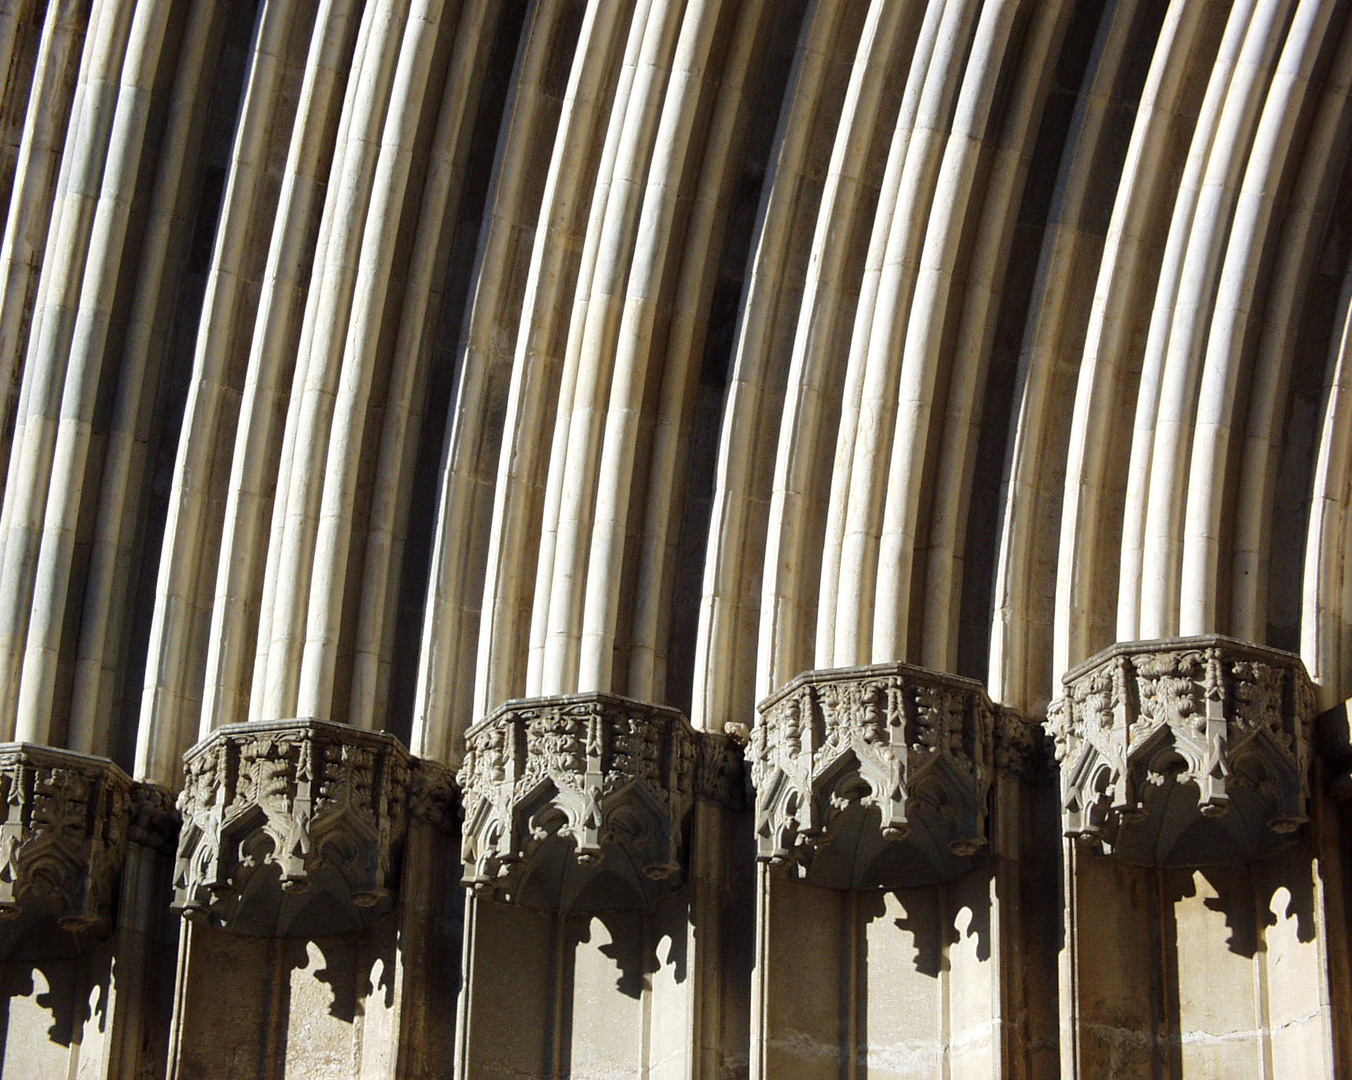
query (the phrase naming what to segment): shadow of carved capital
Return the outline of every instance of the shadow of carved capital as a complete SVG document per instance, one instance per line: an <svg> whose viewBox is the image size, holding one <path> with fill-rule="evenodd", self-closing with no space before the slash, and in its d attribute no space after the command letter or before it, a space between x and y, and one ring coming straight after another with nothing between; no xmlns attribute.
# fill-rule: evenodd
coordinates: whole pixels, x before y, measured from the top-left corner
<svg viewBox="0 0 1352 1080"><path fill-rule="evenodd" d="M747 752L756 799L758 859L789 874L821 886L845 889L917 886L955 879L972 867L985 846L988 795L998 766L1015 774L1033 774L1039 749L1038 731L1023 718L992 704L979 682L900 663L805 672L762 703Z"/></svg>
<svg viewBox="0 0 1352 1080"><path fill-rule="evenodd" d="M466 753L459 774L464 806L462 853L465 885L505 901L558 910L603 910L648 907L683 881L686 822L697 797L736 806L743 788L740 755L727 737L697 732L679 711L600 692L510 701L466 733Z"/></svg>
<svg viewBox="0 0 1352 1080"><path fill-rule="evenodd" d="M1065 833L1099 846L1105 854L1141 866L1186 866L1248 862L1284 848L1305 818L1315 694L1300 658L1292 654L1216 635L1116 644L1065 675L1062 696L1049 708L1048 726L1057 744Z"/></svg>
<svg viewBox="0 0 1352 1080"><path fill-rule="evenodd" d="M176 858L174 908L184 915L251 936L311 936L360 930L391 910L399 851L406 832L411 776L419 766L394 736L313 719L230 725L217 730L185 755L185 785L177 803L184 818ZM444 818L444 802L422 781L421 807Z"/></svg>
<svg viewBox="0 0 1352 1080"><path fill-rule="evenodd" d="M116 890L127 842L133 783L123 771L107 759L26 743L0 744L0 793L5 813L0 825L0 927L5 949L31 927L50 919L65 931L104 933L110 928Z"/></svg>

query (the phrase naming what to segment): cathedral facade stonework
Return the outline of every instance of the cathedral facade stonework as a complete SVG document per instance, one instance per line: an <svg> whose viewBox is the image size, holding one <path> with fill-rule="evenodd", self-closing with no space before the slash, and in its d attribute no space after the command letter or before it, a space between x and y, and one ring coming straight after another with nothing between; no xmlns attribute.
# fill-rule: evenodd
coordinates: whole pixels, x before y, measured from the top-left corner
<svg viewBox="0 0 1352 1080"><path fill-rule="evenodd" d="M0 1078L22 1080L1349 1080L1352 1059L1352 0L0 0Z"/></svg>

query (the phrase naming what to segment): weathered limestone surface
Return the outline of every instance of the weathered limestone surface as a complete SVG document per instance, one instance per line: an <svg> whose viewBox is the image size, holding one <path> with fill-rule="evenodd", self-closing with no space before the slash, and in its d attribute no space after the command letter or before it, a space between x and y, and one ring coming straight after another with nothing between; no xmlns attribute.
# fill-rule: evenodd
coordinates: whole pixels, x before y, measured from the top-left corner
<svg viewBox="0 0 1352 1080"><path fill-rule="evenodd" d="M1352 902L1345 884L1352 785L1352 136L1352 3L1331 0L0 0L0 1077L94 1080L615 1080L1020 1080L1330 1078L1352 1072Z"/></svg>
<svg viewBox="0 0 1352 1080"><path fill-rule="evenodd" d="M427 798L428 772L437 765L418 766L393 736L321 722L301 720L220 728L184 757L185 780L179 803L183 825L176 858L174 908L188 918L206 920L242 933L284 937L358 930L388 913L392 904L397 860L414 802ZM435 775L429 782L445 784L447 779Z"/></svg>
<svg viewBox="0 0 1352 1080"><path fill-rule="evenodd" d="M465 803L462 856L465 886L511 903L587 911L650 906L665 888L678 887L686 875L688 817L698 797L735 807L741 805L742 768L726 736L697 733L680 712L602 693L511 701L466 733L466 754L458 777Z"/></svg>
<svg viewBox="0 0 1352 1080"><path fill-rule="evenodd" d="M757 799L758 859L820 886L851 889L911 887L953 881L964 874L987 845L987 810L997 767L1015 770L1028 767L1021 759L1035 755L1037 741L1027 720L993 706L979 683L900 663L805 673L762 703L748 752Z"/></svg>
<svg viewBox="0 0 1352 1080"><path fill-rule="evenodd" d="M1054 705L1048 721L1058 743L1066 834L1094 843L1118 858L1148 866L1180 866L1251 862L1284 847L1307 818L1314 692L1299 657L1215 635L1115 645L1064 676L1065 693Z"/></svg>

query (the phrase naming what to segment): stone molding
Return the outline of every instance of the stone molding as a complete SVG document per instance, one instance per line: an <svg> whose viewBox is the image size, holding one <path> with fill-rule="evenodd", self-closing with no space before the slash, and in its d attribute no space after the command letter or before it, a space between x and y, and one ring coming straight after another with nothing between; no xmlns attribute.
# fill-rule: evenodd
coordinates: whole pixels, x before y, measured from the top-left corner
<svg viewBox="0 0 1352 1080"><path fill-rule="evenodd" d="M134 786L128 775L109 760L70 751L21 742L0 744L0 782L5 814L0 824L0 919L7 923L4 939L8 944L36 920L52 917L63 930L105 932L111 927L114 897L128 837L129 813Z"/></svg>
<svg viewBox="0 0 1352 1080"><path fill-rule="evenodd" d="M1035 728L1017 714L993 705L979 682L904 663L805 672L762 702L747 752L755 794L758 859L810 883L841 889L914 886L952 880L971 868L986 842L987 801L998 763L1014 774L1032 774L1040 745Z"/></svg>
<svg viewBox="0 0 1352 1080"><path fill-rule="evenodd" d="M1063 694L1049 709L1048 720L1060 766L1065 835L1088 841L1122 861L1149 866L1184 866L1253 861L1285 846L1305 818L1315 694L1299 656L1217 635L1115 644L1063 676Z"/></svg>
<svg viewBox="0 0 1352 1080"><path fill-rule="evenodd" d="M466 733L466 754L459 773L464 805L462 851L465 886L504 901L561 910L599 910L648 907L682 882L684 874L685 823L697 797L737 806L743 786L740 755L727 737L697 732L680 711L601 692L509 701Z"/></svg>
<svg viewBox="0 0 1352 1080"><path fill-rule="evenodd" d="M399 849L406 832L412 774L425 771L433 783L415 782L417 813L445 817L445 806L436 781L444 771L431 764L423 771L393 735L323 721L302 719L223 726L184 755L186 783L177 803L184 817L175 871L173 908L186 916L253 936L303 936L361 930L391 909Z"/></svg>

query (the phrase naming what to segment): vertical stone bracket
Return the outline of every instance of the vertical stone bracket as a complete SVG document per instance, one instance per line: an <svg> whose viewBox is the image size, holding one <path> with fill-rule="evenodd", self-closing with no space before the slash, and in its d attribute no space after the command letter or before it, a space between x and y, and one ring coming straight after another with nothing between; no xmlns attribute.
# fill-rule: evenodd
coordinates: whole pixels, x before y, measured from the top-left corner
<svg viewBox="0 0 1352 1080"><path fill-rule="evenodd" d="M26 743L0 744L0 793L5 813L0 825L0 920L8 924L3 935L7 943L36 921L48 916L67 931L105 931L110 927L118 876L126 848L133 783L121 769L107 759Z"/></svg>
<svg viewBox="0 0 1352 1080"><path fill-rule="evenodd" d="M189 918L202 919L249 936L290 936L348 932L365 927L391 909L397 854L405 833L410 774L417 768L412 758L393 735L314 720L299 720L231 725L214 732L185 755L185 786L177 802L184 818L176 860L174 908Z"/></svg>
<svg viewBox="0 0 1352 1080"><path fill-rule="evenodd" d="M762 703L747 752L755 792L758 859L813 884L845 889L914 886L952 880L971 868L986 843L987 802L998 756L1012 772L1025 771L1038 743L1025 720L990 703L981 683L901 663L805 672Z"/></svg>
<svg viewBox="0 0 1352 1080"><path fill-rule="evenodd" d="M459 775L464 804L463 858L466 885L508 902L555 909L597 910L648 907L683 879L684 825L697 796L735 805L742 787L740 760L725 737L698 733L679 711L600 692L511 701L466 732L467 751Z"/></svg>
<svg viewBox="0 0 1352 1080"><path fill-rule="evenodd" d="M1216 635L1116 644L1065 675L1063 693L1048 712L1060 764L1065 833L1099 845L1105 854L1143 866L1180 866L1246 862L1268 855L1286 845L1305 817L1315 695L1301 660L1292 654Z"/></svg>

